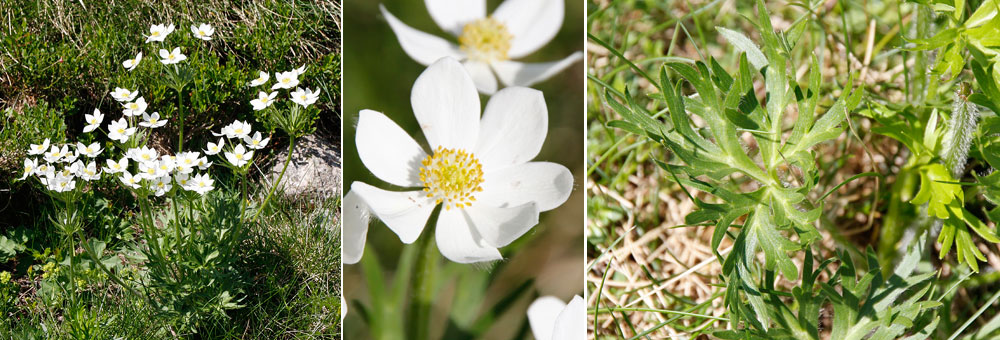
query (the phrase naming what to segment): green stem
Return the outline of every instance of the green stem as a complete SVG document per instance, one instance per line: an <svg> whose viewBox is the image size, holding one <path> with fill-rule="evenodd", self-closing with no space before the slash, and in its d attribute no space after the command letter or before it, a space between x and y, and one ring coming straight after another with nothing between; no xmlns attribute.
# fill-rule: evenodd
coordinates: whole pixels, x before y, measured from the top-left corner
<svg viewBox="0 0 1000 340"><path fill-rule="evenodd" d="M177 203L176 195L172 196L172 201L175 218L173 225L174 225L176 241L178 248L181 244L180 220L179 215L179 207Z"/></svg>
<svg viewBox="0 0 1000 340"><path fill-rule="evenodd" d="M177 93L178 104L179 130L178 143L178 147L177 154L183 152L184 130L184 113L182 103L182 89L180 88L175 89Z"/></svg>
<svg viewBox="0 0 1000 340"><path fill-rule="evenodd" d="M425 228L423 235L417 240L418 254L415 274L411 282L411 294L413 294L413 300L410 305L410 311L408 316L411 339L420 340L425 340L429 338L429 333L436 274L438 267L438 253L434 244L434 228Z"/></svg>
<svg viewBox="0 0 1000 340"><path fill-rule="evenodd" d="M241 226L245 222L246 212L248 207L247 188L246 182L248 176L245 170L242 174L241 184L242 200L242 208L240 216Z"/></svg>
<svg viewBox="0 0 1000 340"><path fill-rule="evenodd" d="M291 160L294 150L296 144L296 140L293 135L290 140L290 143L287 156L283 167L276 181L272 185L272 186L257 212L252 219L252 221L256 221L256 220L266 207L271 197L275 191L278 186L281 182Z"/></svg>

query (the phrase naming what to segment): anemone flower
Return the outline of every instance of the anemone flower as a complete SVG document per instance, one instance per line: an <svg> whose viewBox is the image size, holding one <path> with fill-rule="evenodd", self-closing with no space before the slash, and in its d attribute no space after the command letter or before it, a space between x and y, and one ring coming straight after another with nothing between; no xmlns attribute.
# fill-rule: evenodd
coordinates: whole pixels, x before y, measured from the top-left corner
<svg viewBox="0 0 1000 340"><path fill-rule="evenodd" d="M98 109L94 109L93 114L85 114L85 120L87 124L84 126L83 131L85 133L89 133L97 129L103 121L104 116Z"/></svg>
<svg viewBox="0 0 1000 340"><path fill-rule="evenodd" d="M241 144L237 144L232 152L225 152L224 155L227 161L231 164L236 167L242 167L248 163L250 159L252 159L254 151L249 151Z"/></svg>
<svg viewBox="0 0 1000 340"><path fill-rule="evenodd" d="M25 158L23 168L24 172L22 176L17 180L23 180L29 176L35 174L37 171L39 166L37 160L28 158Z"/></svg>
<svg viewBox="0 0 1000 340"><path fill-rule="evenodd" d="M160 49L159 54L161 58L160 62L166 65L175 64L187 59L187 57L183 54L181 52L179 47L175 47L173 50L169 51L165 49Z"/></svg>
<svg viewBox="0 0 1000 340"><path fill-rule="evenodd" d="M126 60L122 63L125 68L129 71L133 70L137 67L140 62L142 58L142 52L140 51L136 56L135 58L130 59Z"/></svg>
<svg viewBox="0 0 1000 340"><path fill-rule="evenodd" d="M175 30L175 25L171 24L167 26L161 24L151 25L150 33L147 37L146 43L154 41L161 42L171 33Z"/></svg>
<svg viewBox="0 0 1000 340"><path fill-rule="evenodd" d="M106 159L107 166L105 166L105 172L113 174L120 173L127 170L128 164L128 157L124 157L117 162L111 159Z"/></svg>
<svg viewBox="0 0 1000 340"><path fill-rule="evenodd" d="M313 104L317 101L319 94L319 90L311 90L307 88L305 89L296 88L293 92L290 93L290 100L295 103L300 105L303 107L307 107Z"/></svg>
<svg viewBox="0 0 1000 340"><path fill-rule="evenodd" d="M248 148L253 149L260 149L264 148L267 144L271 138L263 138L259 131L254 133L252 137L248 136L243 138L244 143L246 144Z"/></svg>
<svg viewBox="0 0 1000 340"><path fill-rule="evenodd" d="M218 143L216 143L208 142L206 147L205 154L208 155L215 155L222 151L223 146L224 148L225 142L223 138L219 138Z"/></svg>
<svg viewBox="0 0 1000 340"><path fill-rule="evenodd" d="M130 102L134 100L138 96L139 92L137 91L131 91L124 88L116 87L111 93L111 95L116 101L121 102Z"/></svg>
<svg viewBox="0 0 1000 340"><path fill-rule="evenodd" d="M97 157L103 149L98 142L94 142L88 145L80 142L77 142L76 146L76 150L78 154L84 155L90 158Z"/></svg>
<svg viewBox="0 0 1000 340"><path fill-rule="evenodd" d="M147 110L148 105L143 97L139 97L139 98L132 102L127 103L123 105L123 114L127 116L137 116L142 114Z"/></svg>
<svg viewBox="0 0 1000 340"><path fill-rule="evenodd" d="M270 77L268 73L263 71L259 71L259 77L253 80L249 83L250 87L254 87L259 86L265 83L269 80Z"/></svg>
<svg viewBox="0 0 1000 340"><path fill-rule="evenodd" d="M550 296L545 296L537 299L530 305L527 311L527 315L532 332L536 340L567 340L586 339L586 307L581 296L575 296L568 304L556 297Z"/></svg>
<svg viewBox="0 0 1000 340"><path fill-rule="evenodd" d="M40 155L46 152L50 145L50 138L45 138L42 144L30 144L28 154L31 155Z"/></svg>
<svg viewBox="0 0 1000 340"><path fill-rule="evenodd" d="M271 88L272 90L277 89L290 89L296 87L299 83L298 76L303 72L305 68L301 67L300 68L285 72L279 72L275 74L275 78L276 82Z"/></svg>
<svg viewBox="0 0 1000 340"><path fill-rule="evenodd" d="M206 174L199 174L190 179L186 180L187 184L188 185L183 188L189 191L194 191L202 195L215 188L214 187L214 181Z"/></svg>
<svg viewBox="0 0 1000 340"><path fill-rule="evenodd" d="M582 59L582 52L576 52L559 61L542 63L524 63L511 60L525 57L543 47L555 36L562 24L564 15L564 0L505 0L490 16L486 16L486 0L424 0L430 15L443 30L457 37L458 44L415 29L405 24L381 6L382 11L405 53L420 64L428 65L443 57L453 57L461 61L474 80L479 91L485 94L492 94L498 90L497 79L506 86L529 86L549 78Z"/></svg>
<svg viewBox="0 0 1000 340"><path fill-rule="evenodd" d="M164 126L168 121L161 119L161 118L157 111L151 114L143 113L143 121L138 124L141 126L152 128L158 128Z"/></svg>
<svg viewBox="0 0 1000 340"><path fill-rule="evenodd" d="M253 100L250 102L254 110L257 111L262 110L267 107L271 105L277 94L277 91L269 93L263 92L259 92L258 98Z"/></svg>
<svg viewBox="0 0 1000 340"><path fill-rule="evenodd" d="M406 244L417 239L435 207L442 206L435 228L436 245L443 256L454 262L467 263L497 260L502 258L498 248L510 244L537 224L540 212L554 209L567 200L572 188L572 175L566 167L555 163L530 161L539 153L547 132L547 110L542 92L522 87L506 88L492 96L481 118L480 99L472 79L457 59L443 58L426 69L413 84L411 99L414 114L430 147L430 154L400 127L382 113L369 110L361 111L357 127L356 147L363 164L378 178L401 187L423 187L413 191L387 191L359 181L352 183L351 191ZM367 223L344 223L345 240L359 240L367 231ZM364 248L356 245L344 246L346 252ZM345 253L346 259L359 259L361 254ZM356 216L345 217L345 221L363 221ZM345 211L354 215L360 211L352 208Z"/></svg>
<svg viewBox="0 0 1000 340"><path fill-rule="evenodd" d="M190 27L193 35L196 38L207 41L212 39L212 35L214 34L214 28L210 25L203 23L197 26L193 25Z"/></svg>
<svg viewBox="0 0 1000 340"><path fill-rule="evenodd" d="M108 127L108 138L119 142L120 143L126 143L130 136L132 136L136 131L136 127L129 127L127 122L124 118L120 118L119 120L111 122Z"/></svg>

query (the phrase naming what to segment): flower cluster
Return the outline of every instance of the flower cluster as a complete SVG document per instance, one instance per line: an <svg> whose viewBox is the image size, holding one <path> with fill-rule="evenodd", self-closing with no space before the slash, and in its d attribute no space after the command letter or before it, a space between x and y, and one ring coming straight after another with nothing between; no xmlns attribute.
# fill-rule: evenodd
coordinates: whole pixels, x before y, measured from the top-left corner
<svg viewBox="0 0 1000 340"><path fill-rule="evenodd" d="M319 94L319 90L302 89L297 87L300 82L298 78L305 72L305 66L300 67L289 71L275 73L275 82L270 88L271 90L286 89L294 89L289 95L289 99L293 102L305 108L313 104L317 101ZM257 98L250 101L254 111L259 111L265 109L273 104L278 93L277 91L266 92L260 91ZM263 71L259 71L259 77L252 80L249 84L250 87L255 87L263 85L269 81L270 77L269 73Z"/></svg>
<svg viewBox="0 0 1000 340"><path fill-rule="evenodd" d="M209 155L215 155L222 153L227 165L233 168L242 170L249 164L254 154L254 150L263 149L271 138L263 138L260 132L253 132L250 124L244 121L237 120L232 123L222 128L220 133L211 132L214 136L220 137L216 143L208 142L206 148L205 153Z"/></svg>
<svg viewBox="0 0 1000 340"><path fill-rule="evenodd" d="M155 42L165 42L166 37L176 29L173 24L166 25L160 24L155 24L150 27L150 31L145 40L146 43ZM165 65L177 64L187 59L186 55L182 53L180 47L175 47L172 49L159 49L158 54L160 58L160 62ZM204 23L196 25L191 25L192 36L198 39L207 41L211 40L215 30L211 25ZM141 50L135 57L122 62L123 67L127 70L131 71L137 68L142 59L143 55Z"/></svg>

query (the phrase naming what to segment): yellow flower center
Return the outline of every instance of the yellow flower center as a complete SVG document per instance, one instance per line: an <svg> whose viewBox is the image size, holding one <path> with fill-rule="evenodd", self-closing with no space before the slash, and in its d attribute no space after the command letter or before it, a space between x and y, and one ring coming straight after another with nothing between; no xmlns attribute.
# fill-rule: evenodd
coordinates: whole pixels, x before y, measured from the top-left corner
<svg viewBox="0 0 1000 340"><path fill-rule="evenodd" d="M427 193L427 197L436 199L436 203L443 203L446 211L453 207L461 208L470 206L475 200L474 193L482 191L483 173L481 164L473 154L460 149L456 150L444 148L439 146L435 152L422 161L422 167L419 171L420 178L424 185L423 190Z"/></svg>
<svg viewBox="0 0 1000 340"><path fill-rule="evenodd" d="M291 79L289 78L284 78L283 80L282 78L282 83L286 83L284 84L290 83Z"/></svg>
<svg viewBox="0 0 1000 340"><path fill-rule="evenodd" d="M465 25L459 38L459 42L462 50L469 54L470 59L477 61L488 63L498 61L503 61L509 59L508 55L511 45L511 41L513 37L502 23L491 17L471 22Z"/></svg>
<svg viewBox="0 0 1000 340"><path fill-rule="evenodd" d="M160 35L160 32L158 31L154 31L153 33L152 31L152 36L154 36L155 37Z"/></svg>
<svg viewBox="0 0 1000 340"><path fill-rule="evenodd" d="M197 31L199 32L199 35L204 36L205 34L206 33L202 30Z"/></svg>

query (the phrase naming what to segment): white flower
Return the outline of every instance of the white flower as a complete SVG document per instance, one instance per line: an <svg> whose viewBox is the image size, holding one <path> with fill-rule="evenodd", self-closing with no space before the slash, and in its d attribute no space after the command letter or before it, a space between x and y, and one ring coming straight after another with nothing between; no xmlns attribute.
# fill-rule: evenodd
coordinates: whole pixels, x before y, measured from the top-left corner
<svg viewBox="0 0 1000 340"><path fill-rule="evenodd" d="M306 67L307 66L303 65L298 68L291 70L296 73L297 76L299 76L303 75L306 69Z"/></svg>
<svg viewBox="0 0 1000 340"><path fill-rule="evenodd" d="M112 97L119 102L129 102L133 100L138 96L139 92L137 91L131 91L127 89L123 88L116 87L111 93Z"/></svg>
<svg viewBox="0 0 1000 340"><path fill-rule="evenodd" d="M188 185L190 181L188 180L190 179L189 174L181 173L178 173L174 174L174 179L177 184L182 188L186 190Z"/></svg>
<svg viewBox="0 0 1000 340"><path fill-rule="evenodd" d="M51 165L46 163L40 163L42 164L38 164L37 170L35 172L36 175L41 177L42 176L53 176L55 172L54 166Z"/></svg>
<svg viewBox="0 0 1000 340"><path fill-rule="evenodd" d="M214 28L210 25L203 23L198 26L192 25L191 30L194 36L199 39L208 41L212 39L211 37L214 33Z"/></svg>
<svg viewBox="0 0 1000 340"><path fill-rule="evenodd" d="M142 59L142 52L140 51L136 56L135 58L126 60L121 64L129 71L131 71L135 69L138 65Z"/></svg>
<svg viewBox="0 0 1000 340"><path fill-rule="evenodd" d="M49 190L60 192L65 192L73 190L76 186L76 182L73 175L71 174L68 175L64 173L58 173L53 176L48 177L46 181L44 181Z"/></svg>
<svg viewBox="0 0 1000 340"><path fill-rule="evenodd" d="M233 151L224 153L226 160L231 164L236 167L242 167L248 163L248 161L252 159L254 151L247 151L241 144L237 144Z"/></svg>
<svg viewBox="0 0 1000 340"><path fill-rule="evenodd" d="M159 49L159 54L161 58L160 62L166 65L175 64L188 58L185 55L181 53L180 48L176 47L171 51L164 49Z"/></svg>
<svg viewBox="0 0 1000 340"><path fill-rule="evenodd" d="M97 157L103 149L101 148L100 143L96 142L89 144L91 145L86 145L80 142L77 142L76 147L76 152L91 158Z"/></svg>
<svg viewBox="0 0 1000 340"><path fill-rule="evenodd" d="M528 307L527 316L532 332L536 340L586 339L586 307L582 297L577 295L567 304L555 296L545 296L537 299Z"/></svg>
<svg viewBox="0 0 1000 340"><path fill-rule="evenodd" d="M128 164L128 157L124 157L117 162L111 159L106 159L107 166L104 168L106 172L114 174L122 172L127 170Z"/></svg>
<svg viewBox="0 0 1000 340"><path fill-rule="evenodd" d="M506 86L530 86L552 76L582 59L582 52L576 52L559 61L542 63L523 63L510 60L526 57L548 43L557 33L562 24L564 16L564 0L505 0L490 16L486 16L486 0L451 1L447 0L424 0L430 14L440 28L458 38L458 45L406 25L386 10L384 6L380 7L404 51L414 60L424 65L429 65L443 57L452 57L460 60L474 80L479 91L486 94L492 94L498 89L497 78Z"/></svg>
<svg viewBox="0 0 1000 340"><path fill-rule="evenodd" d="M127 171L123 171L121 176L119 178L124 185L133 189L139 189L139 184L142 178L138 176L134 176Z"/></svg>
<svg viewBox="0 0 1000 340"><path fill-rule="evenodd" d="M206 174L199 174L188 180L188 185L184 189L197 192L203 195L214 188L214 181Z"/></svg>
<svg viewBox="0 0 1000 340"><path fill-rule="evenodd" d="M318 90L314 91L307 88L303 89L296 88L293 92L290 93L291 101L300 105L304 107L311 105L316 102L318 98L319 92Z"/></svg>
<svg viewBox="0 0 1000 340"><path fill-rule="evenodd" d="M276 90L275 92L268 93L264 92L259 92L258 98L253 100L250 102L256 112L257 111L261 110L271 105L273 101L277 94Z"/></svg>
<svg viewBox="0 0 1000 340"><path fill-rule="evenodd" d="M46 150L49 149L50 143L50 139L46 138L43 142L42 144L30 144L28 154L31 155L39 155L45 153Z"/></svg>
<svg viewBox="0 0 1000 340"><path fill-rule="evenodd" d="M194 167L198 166L198 159L200 155L198 152L184 152L177 156L176 163L178 171L182 173L191 173Z"/></svg>
<svg viewBox="0 0 1000 340"><path fill-rule="evenodd" d="M165 174L169 174L170 172L174 171L177 166L174 158L168 155L164 155L156 164L158 171Z"/></svg>
<svg viewBox="0 0 1000 340"><path fill-rule="evenodd" d="M198 159L198 166L200 170L206 170L214 163L209 161L208 162L208 157L202 157Z"/></svg>
<svg viewBox="0 0 1000 340"><path fill-rule="evenodd" d="M23 175L18 180L23 180L29 176L37 173L38 167L38 162L34 159L25 158L23 168L24 172Z"/></svg>
<svg viewBox="0 0 1000 340"><path fill-rule="evenodd" d="M104 115L96 108L92 114L85 114L85 120L87 124L83 130L84 133L88 133L93 131L98 128L103 121Z"/></svg>
<svg viewBox="0 0 1000 340"><path fill-rule="evenodd" d="M161 120L158 112L155 112L150 115L143 112L143 121L138 124L141 126L152 128L156 128L164 126L168 122L165 120Z"/></svg>
<svg viewBox="0 0 1000 340"><path fill-rule="evenodd" d="M225 135L228 139L239 138L241 139L247 136L252 132L252 128L250 124L244 121L242 122L237 120L232 123L228 125L221 130L222 134L211 133L216 136L221 136Z"/></svg>
<svg viewBox="0 0 1000 340"><path fill-rule="evenodd" d="M207 147L205 151L205 154L210 155L215 155L222 151L223 146L224 148L225 142L223 138L219 138L219 139L218 143L214 143L210 142L207 143Z"/></svg>
<svg viewBox="0 0 1000 340"><path fill-rule="evenodd" d="M140 163L147 162L151 162L157 160L159 155L157 150L144 146L140 148L134 148L127 150L126 155L133 160Z"/></svg>
<svg viewBox="0 0 1000 340"><path fill-rule="evenodd" d="M554 209L566 201L572 189L573 176L565 166L548 162L530 162L541 150L548 128L547 111L542 92L527 88L513 87L502 90L492 96L481 118L479 95L471 78L459 62L451 58L445 58L429 66L414 83L411 98L414 114L432 151L428 153L400 127L383 114L369 110L362 110L357 124L356 147L362 163L378 178L401 187L423 187L423 190L395 192L383 190L359 181L352 182L351 191L406 244L417 239L436 205L443 205L435 227L436 243L442 255L454 262L469 263L502 259L498 249L511 243L537 224L540 212ZM344 222L345 240L358 240L368 225ZM357 259L361 255L345 253L345 259ZM345 250L364 249L353 245L344 245ZM363 221L354 216L345 217L345 221ZM345 213L358 213L356 209L347 209Z"/></svg>
<svg viewBox="0 0 1000 340"><path fill-rule="evenodd" d="M44 158L46 162L53 163L59 162L65 158L71 156L68 146L65 145L60 148L56 145L52 145L50 150L44 154Z"/></svg>
<svg viewBox="0 0 1000 340"><path fill-rule="evenodd" d="M176 27L172 24L167 26L160 24L156 25L152 25L150 29L150 33L147 37L146 42L156 41L161 42L166 38L166 36L173 32Z"/></svg>
<svg viewBox="0 0 1000 340"><path fill-rule="evenodd" d="M108 136L110 139L118 141L120 143L126 143L130 136L131 136L136 132L136 128L128 126L128 122L124 118L120 118L119 120L111 122L108 127Z"/></svg>
<svg viewBox="0 0 1000 340"><path fill-rule="evenodd" d="M137 116L143 114L147 110L148 105L143 97L139 97L138 99L133 102L130 102L123 105L123 114L126 116Z"/></svg>
<svg viewBox="0 0 1000 340"><path fill-rule="evenodd" d="M298 75L299 77L298 69L290 71L284 72L279 72L275 74L276 83L271 87L272 90L277 89L290 89L295 87L299 84Z"/></svg>
<svg viewBox="0 0 1000 340"><path fill-rule="evenodd" d="M91 161L85 166L81 166L75 170L77 170L77 175L82 179L86 181L92 181L100 179L100 174L98 171L97 166L95 161Z"/></svg>
<svg viewBox="0 0 1000 340"><path fill-rule="evenodd" d="M268 73L263 71L259 71L259 77L251 81L249 85L252 87L255 87L261 85L265 83L269 80L269 75Z"/></svg>
<svg viewBox="0 0 1000 340"><path fill-rule="evenodd" d="M264 148L269 141L269 137L261 139L262 137L261 132L255 132L252 138L248 136L249 137L243 137L244 142L248 148L255 149L260 149Z"/></svg>
<svg viewBox="0 0 1000 340"><path fill-rule="evenodd" d="M159 177L163 176L168 175L168 172L162 171L159 165L160 165L158 161L151 161L149 162L143 162L139 163L139 172L135 175L144 179L153 180Z"/></svg>
<svg viewBox="0 0 1000 340"><path fill-rule="evenodd" d="M154 195L159 197L170 191L172 187L171 177L168 175L165 176L161 176L150 180L149 183L150 189L154 191Z"/></svg>

